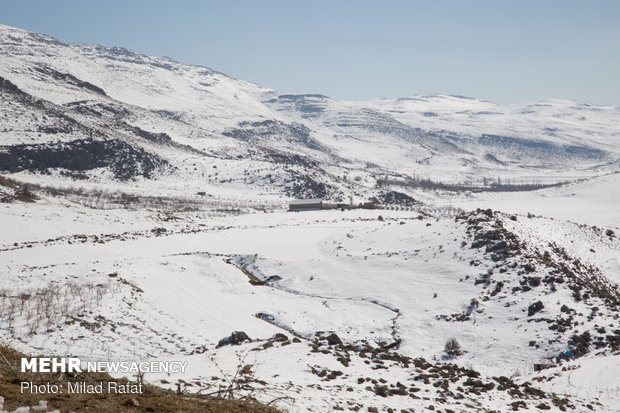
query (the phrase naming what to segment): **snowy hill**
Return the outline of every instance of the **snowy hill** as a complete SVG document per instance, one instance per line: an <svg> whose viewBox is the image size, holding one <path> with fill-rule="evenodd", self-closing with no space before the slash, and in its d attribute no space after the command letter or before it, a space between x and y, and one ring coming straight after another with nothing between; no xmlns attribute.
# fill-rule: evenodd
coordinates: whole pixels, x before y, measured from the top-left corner
<svg viewBox="0 0 620 413"><path fill-rule="evenodd" d="M502 106L467 98L442 95L362 102L340 102L321 95L286 95L201 67L184 65L167 58L150 57L123 49L88 45L66 45L48 37L0 25L2 96L4 112L0 132L5 151L14 152L18 165L10 165L10 172L22 172L28 180L45 180L26 172L56 172L54 179L58 182L59 164L31 161L42 153L68 153L75 145L80 157L101 149L132 168L125 172L106 161L64 166L74 174L86 175L93 181L108 182L109 173L118 180L159 176L158 183L144 182L139 186L173 193L219 189L237 191L240 187L256 196L274 194L343 197L351 189L361 196L373 195L377 176L415 176L456 183L481 181L481 178L512 180L535 179L559 181L564 176L591 177L619 170L620 149L620 109L553 100L527 105ZM93 148L87 146L92 140L104 142ZM186 185L177 186L180 177Z"/></svg>
<svg viewBox="0 0 620 413"><path fill-rule="evenodd" d="M146 375L145 380L185 391L217 394L235 383L234 395L256 397L291 411L452 411L620 411L620 380L611 372L620 369L620 173L620 109L553 99L524 105L499 105L465 97L437 95L355 102L338 101L322 95L287 95L211 70L117 48L64 44L46 36L0 25L0 275L0 340L29 354L70 355L96 360L186 360L190 370L180 375ZM289 198L324 197L332 203L348 201L351 194L355 203L377 196L381 210L337 209L297 213L283 211ZM446 354L444 344L453 337L460 345L462 354Z"/></svg>

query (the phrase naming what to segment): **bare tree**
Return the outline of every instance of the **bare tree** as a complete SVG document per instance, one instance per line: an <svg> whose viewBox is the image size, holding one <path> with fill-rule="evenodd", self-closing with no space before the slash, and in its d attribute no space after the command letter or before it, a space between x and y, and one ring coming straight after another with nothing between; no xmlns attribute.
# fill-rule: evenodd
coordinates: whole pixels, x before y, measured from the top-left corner
<svg viewBox="0 0 620 413"><path fill-rule="evenodd" d="M462 350L460 345L458 341L454 338L449 338L445 344L444 348L444 352L450 356L456 357L462 355Z"/></svg>

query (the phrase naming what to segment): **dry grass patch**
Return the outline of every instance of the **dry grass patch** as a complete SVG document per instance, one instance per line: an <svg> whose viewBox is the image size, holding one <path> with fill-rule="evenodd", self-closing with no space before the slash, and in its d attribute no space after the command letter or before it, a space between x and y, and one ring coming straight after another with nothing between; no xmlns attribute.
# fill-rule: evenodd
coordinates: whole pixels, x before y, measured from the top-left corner
<svg viewBox="0 0 620 413"><path fill-rule="evenodd" d="M65 374L35 373L20 373L21 358L27 356L5 345L0 345L0 396L5 398L4 409L10 411L23 406L37 406L40 400L46 400L49 411L57 409L61 412L99 412L103 413L116 412L142 412L231 413L283 413L277 409L255 402L210 398L188 395L178 395L172 391L148 384L143 384L143 393L134 395L124 394L21 394L21 382L31 382L36 385L43 385L50 383L61 385L66 389L68 381L81 381L91 384L114 382L121 384L135 383L125 379L115 379L104 373L79 373L73 377L69 377Z"/></svg>

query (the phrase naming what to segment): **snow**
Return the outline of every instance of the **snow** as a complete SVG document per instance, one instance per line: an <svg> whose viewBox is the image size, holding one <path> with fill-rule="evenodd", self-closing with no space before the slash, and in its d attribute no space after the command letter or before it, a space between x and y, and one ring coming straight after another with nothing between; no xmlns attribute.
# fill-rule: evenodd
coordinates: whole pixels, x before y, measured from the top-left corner
<svg viewBox="0 0 620 413"><path fill-rule="evenodd" d="M3 236L2 269L8 288L41 288L51 282L60 285L67 281L109 285L103 299L82 316L89 320L102 316L109 322L89 334L75 324L46 334L30 335L16 323L10 336L13 343L26 350L111 359L151 358L189 361L189 372L177 378L205 380L218 373L211 356L226 372L234 368L236 351L243 355L257 344L213 350L218 340L236 330L245 331L252 339L265 340L279 332L298 334L304 342L255 354L256 374L282 392L296 399L295 409L321 411L320 407L349 400L334 390L318 392L308 385L318 383L308 371L307 364L343 369L331 356L320 354L308 358L306 341L318 331L336 331L346 342L391 342L394 324L402 341L400 352L408 356L440 360L445 340L455 336L467 352L458 362L488 375L531 374L531 364L549 352L545 349L535 350L526 343L538 334L551 338L550 331L524 322L513 310L496 301L481 303L480 314L474 313L473 321L455 324L438 319L437 315L463 312L481 289L472 280L486 269L468 264L478 258L476 250L462 247L463 229L446 211L432 219L418 219L418 212L381 211L383 221L377 219L377 211L251 214L213 219L201 228L187 216L180 221L161 223L132 211L112 210L95 222L66 224L75 233L112 233L106 222L114 215L119 222L130 219L140 228L166 226L169 235L148 237L149 231L132 239L92 243L42 242L29 248L8 249L13 236ZM60 223L84 210L74 204L62 210L52 203L20 207L22 215L14 215L12 227L26 221L25 237L39 234L35 223L47 220L44 211ZM552 233L547 226L570 229L570 224L542 219L520 218L511 229L534 239ZM618 243L598 243L588 260L599 264L599 256L613 256ZM282 279L266 286L253 286L237 266L247 268L261 279L277 275ZM359 361L344 370L349 377L375 373ZM371 405L378 400L361 388L354 398ZM557 300L568 303L569 298L548 297L544 308L552 308ZM409 380L406 372L394 368L393 379ZM273 316L273 325L255 317L259 312ZM66 228L57 227L49 236L66 234ZM278 366L280 360L292 360L284 371ZM204 345L209 350L203 354L189 354ZM200 232L177 233L188 225ZM285 390L287 381L295 383L295 389ZM38 215L27 213L28 209L38 210ZM611 268L608 274L618 274L617 268ZM395 400L387 406L399 406Z"/></svg>
<svg viewBox="0 0 620 413"><path fill-rule="evenodd" d="M620 222L620 207L618 207L620 200L620 177L617 173L609 176L601 177L560 187L540 190L530 193L483 194L485 195L472 194L469 199L457 199L446 201L454 206L467 209L480 207L484 205L504 211L524 214L531 213L555 218L605 227L619 228Z"/></svg>
<svg viewBox="0 0 620 413"><path fill-rule="evenodd" d="M291 412L329 411L335 408L424 409L444 396L439 388L418 378L420 371L386 359L384 368L355 351L349 351L350 362L342 363L340 350L313 341L331 332L352 347L393 345L401 356L424 359L445 367L447 361L480 372L484 382L501 375L570 398L581 412L588 403L601 402L600 411L618 411L618 351L606 348L536 374L532 364L567 350L570 333L617 327L617 313L599 296L579 301L565 284L521 289L529 281L523 269L528 259L561 246L569 258L553 253L550 260L570 266L577 260L616 288L620 282L620 174L620 109L553 99L524 105L501 105L463 97L436 95L346 103L320 96L289 96L201 67L189 66L167 59L93 45L65 45L49 38L0 25L0 75L43 102L41 107L3 97L0 137L3 146L65 142L83 137L88 127L166 158L171 167L150 178L117 181L106 167L87 171L88 180L74 180L57 169L45 173L28 171L6 174L20 182L64 190L59 197L42 191L36 203L0 203L0 297L6 305L0 315L1 340L25 352L110 360L147 359L188 361L188 371L174 376L148 375L145 380L175 388L177 382L196 383L188 392L217 390L213 377L233 376L239 362L251 363L258 397L266 402L282 397L280 406ZM289 197L283 188L302 175L333 186L335 193L362 201L384 190L402 191L423 202L415 207L385 206L379 210L284 212ZM382 176L404 178L415 176L451 183L480 182L484 177L568 184L524 192L453 191L374 186ZM482 248L472 248L472 226L458 214L479 208L497 211L490 222L480 210L468 216L481 220L479 231L501 227L524 244L516 256L498 263ZM266 121L305 125L322 150L282 136L282 128L254 143L223 134L245 122ZM465 398L448 397L443 409L507 411L515 398L497 389L479 394L454 389L467 381L461 377L449 388ZM550 154L523 161L521 149L480 144L480 137L496 134L535 146L542 141ZM419 398L400 396L381 397L361 378L420 387ZM25 295L57 294L57 305L45 314L37 313L35 298L9 319L6 309ZM58 79L37 75L36 67L48 67L103 88L107 97ZM42 135L36 126L58 126L49 113L67 113L85 128ZM165 145L144 139L117 123L118 119L149 132L169 134L173 143ZM564 304L574 311L575 324L564 334L550 328L548 321L565 320ZM236 331L245 331L253 342L217 348L218 341ZM85 107L123 111L124 115L89 115L66 104L81 101ZM444 343L455 337L466 352L456 359L446 359ZM601 157L574 156L559 149L574 146L603 151ZM273 153L307 159L308 166L273 159ZM536 277L555 276L554 268L536 261ZM321 368L344 373L330 381L315 374ZM527 315L530 304L539 301L545 306L536 316ZM114 201L122 194L142 197L133 204ZM269 341L277 332L288 336L287 344ZM536 400L529 400L525 411L537 411ZM493 150L501 166L483 156ZM476 281L493 272L489 286Z"/></svg>

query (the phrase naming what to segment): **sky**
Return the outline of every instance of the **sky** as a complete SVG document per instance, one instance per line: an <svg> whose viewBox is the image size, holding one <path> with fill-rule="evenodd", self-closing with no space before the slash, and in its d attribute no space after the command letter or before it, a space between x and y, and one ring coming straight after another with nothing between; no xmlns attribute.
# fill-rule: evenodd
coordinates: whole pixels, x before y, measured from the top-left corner
<svg viewBox="0 0 620 413"><path fill-rule="evenodd" d="M118 46L151 55L170 57L181 62L203 66L286 93L321 93L337 99L352 100L400 97L432 93L462 95L502 103L521 103L550 98L563 98L602 105L620 105L620 1L524 0L512 1L452 0L405 1L323 0L300 1L292 0L175 0L107 0L98 2L78 0L2 0L0 4L0 23L50 35L64 42Z"/></svg>

